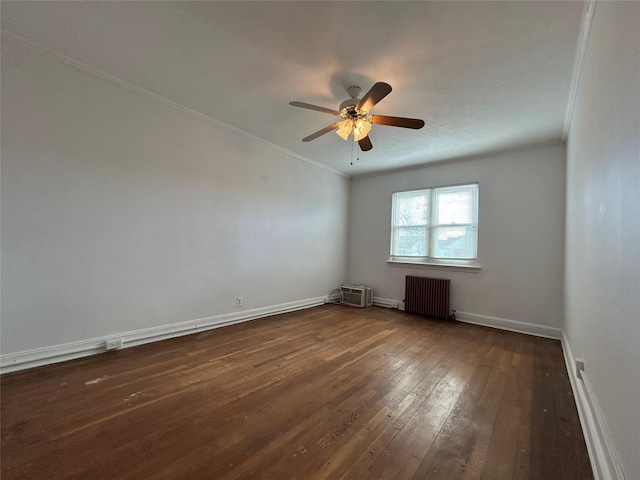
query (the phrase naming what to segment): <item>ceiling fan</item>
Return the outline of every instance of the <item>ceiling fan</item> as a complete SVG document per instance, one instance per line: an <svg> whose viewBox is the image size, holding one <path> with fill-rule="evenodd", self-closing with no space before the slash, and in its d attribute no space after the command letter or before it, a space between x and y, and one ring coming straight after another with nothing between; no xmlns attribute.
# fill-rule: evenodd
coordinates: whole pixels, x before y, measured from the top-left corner
<svg viewBox="0 0 640 480"><path fill-rule="evenodd" d="M384 82L377 82L371 88L360 100L359 97L362 89L356 85L346 88L350 98L342 102L337 110L331 109L297 101L289 102L293 106L318 111L341 117L343 120L332 124L302 139L303 142L309 142L333 130L346 141L351 133L355 141L357 141L362 151L372 150L372 143L368 136L372 124L392 126L415 129L421 129L425 124L424 120L418 119L380 115L373 115L369 112L375 105L392 91L392 87Z"/></svg>

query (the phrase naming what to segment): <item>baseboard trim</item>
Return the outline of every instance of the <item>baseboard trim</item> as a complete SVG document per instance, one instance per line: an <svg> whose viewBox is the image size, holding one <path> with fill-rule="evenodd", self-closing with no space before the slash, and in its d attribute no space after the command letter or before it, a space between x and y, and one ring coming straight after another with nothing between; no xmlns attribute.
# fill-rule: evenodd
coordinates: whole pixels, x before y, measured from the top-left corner
<svg viewBox="0 0 640 480"><path fill-rule="evenodd" d="M194 320L116 334L112 334L107 336L8 354L0 356L0 374L12 372L89 356L105 352L107 339L122 338L122 348L134 346L186 335L278 314L314 307L327 303L331 298L323 296L231 313L213 316Z"/></svg>
<svg viewBox="0 0 640 480"><path fill-rule="evenodd" d="M373 305L388 308L399 308L399 302L396 300L379 297L374 296L373 299Z"/></svg>
<svg viewBox="0 0 640 480"><path fill-rule="evenodd" d="M456 320L467 323L521 333L560 340L562 337L562 330L558 328L539 325L508 319L483 315L475 314L467 312L456 311ZM404 302L399 300L377 297L373 297L373 305L389 308L396 308L400 310L404 310Z"/></svg>
<svg viewBox="0 0 640 480"><path fill-rule="evenodd" d="M576 370L576 360L564 331L561 340L565 362L573 392L593 471L596 480L626 480L613 446L607 426L587 373L581 370L581 380Z"/></svg>
<svg viewBox="0 0 640 480"><path fill-rule="evenodd" d="M341 296L340 293L332 293L325 299L325 303L340 304L341 300Z"/></svg>
<svg viewBox="0 0 640 480"><path fill-rule="evenodd" d="M543 337L561 340L562 336L562 330L558 328L534 324L508 319L483 315L475 314L467 312L456 311L456 319L461 322L496 328L509 331Z"/></svg>

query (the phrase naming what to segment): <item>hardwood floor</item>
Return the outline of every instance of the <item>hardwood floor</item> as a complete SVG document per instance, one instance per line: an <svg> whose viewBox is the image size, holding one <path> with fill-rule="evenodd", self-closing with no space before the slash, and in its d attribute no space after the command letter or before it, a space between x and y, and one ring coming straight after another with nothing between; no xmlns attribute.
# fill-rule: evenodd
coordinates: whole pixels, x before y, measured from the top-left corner
<svg viewBox="0 0 640 480"><path fill-rule="evenodd" d="M560 346L557 341L454 322L444 322L377 307L362 309L328 305L189 336L2 376L1 479L351 479L589 479L593 477Z"/></svg>

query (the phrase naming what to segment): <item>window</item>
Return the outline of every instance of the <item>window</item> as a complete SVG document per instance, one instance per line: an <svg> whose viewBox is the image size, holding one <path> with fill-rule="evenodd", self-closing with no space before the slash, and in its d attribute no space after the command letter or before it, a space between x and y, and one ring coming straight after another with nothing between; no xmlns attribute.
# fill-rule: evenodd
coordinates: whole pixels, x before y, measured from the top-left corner
<svg viewBox="0 0 640 480"><path fill-rule="evenodd" d="M393 193L392 201L391 240L391 261L408 261L414 263L438 263L445 264L451 261L455 264L474 264L477 256L478 202L478 184L467 184Z"/></svg>

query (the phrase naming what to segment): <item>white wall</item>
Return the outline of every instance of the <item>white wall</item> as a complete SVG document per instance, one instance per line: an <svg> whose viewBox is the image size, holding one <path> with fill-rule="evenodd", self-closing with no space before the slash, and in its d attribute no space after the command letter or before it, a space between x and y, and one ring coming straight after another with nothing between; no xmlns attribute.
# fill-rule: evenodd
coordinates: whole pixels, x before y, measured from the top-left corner
<svg viewBox="0 0 640 480"><path fill-rule="evenodd" d="M349 180L311 165L227 129L179 111L12 42L2 40L2 354L6 354L271 305L328 295L345 277ZM244 307L237 309L235 297L243 296Z"/></svg>
<svg viewBox="0 0 640 480"><path fill-rule="evenodd" d="M452 279L451 307L468 320L496 322L500 319L557 328L561 325L563 288L563 255L565 180L565 151L564 144L515 153L352 180L349 246L348 281L372 285L375 296L402 301L404 294L404 277L408 274ZM386 263L389 256L391 196L394 191L479 181L479 228L478 257L482 268L480 272L473 273L436 269L392 266Z"/></svg>
<svg viewBox="0 0 640 480"><path fill-rule="evenodd" d="M593 395L599 407L627 480L640 478L640 353L640 129L640 2L599 2L596 7L567 145L567 200L565 333L573 354L584 359L586 372L593 388Z"/></svg>

